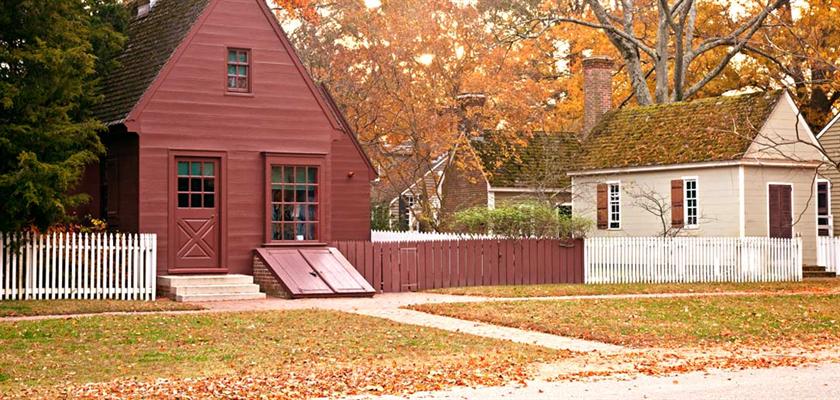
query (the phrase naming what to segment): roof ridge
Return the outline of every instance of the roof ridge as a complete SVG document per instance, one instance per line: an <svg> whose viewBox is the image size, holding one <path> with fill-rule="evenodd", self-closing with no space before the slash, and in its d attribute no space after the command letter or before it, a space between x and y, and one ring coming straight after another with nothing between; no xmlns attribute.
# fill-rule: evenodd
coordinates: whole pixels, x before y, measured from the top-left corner
<svg viewBox="0 0 840 400"><path fill-rule="evenodd" d="M646 110L662 108L679 107L689 105L704 104L724 100L731 101L749 99L755 97L771 97L783 95L784 89L773 89L773 90L749 92L729 95L723 94L720 95L695 99L664 103L659 103L625 108L613 109L607 112L610 113L619 112L629 110Z"/></svg>

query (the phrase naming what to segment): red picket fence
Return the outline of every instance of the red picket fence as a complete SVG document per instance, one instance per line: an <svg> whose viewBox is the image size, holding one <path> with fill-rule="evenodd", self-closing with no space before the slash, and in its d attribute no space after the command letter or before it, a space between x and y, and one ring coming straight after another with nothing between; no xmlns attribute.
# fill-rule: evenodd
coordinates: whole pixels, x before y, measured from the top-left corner
<svg viewBox="0 0 840 400"><path fill-rule="evenodd" d="M396 242L346 241L332 243L379 292L404 292L440 288L491 285L514 285L556 283L583 283L583 240L525 239L465 239L467 240Z"/></svg>

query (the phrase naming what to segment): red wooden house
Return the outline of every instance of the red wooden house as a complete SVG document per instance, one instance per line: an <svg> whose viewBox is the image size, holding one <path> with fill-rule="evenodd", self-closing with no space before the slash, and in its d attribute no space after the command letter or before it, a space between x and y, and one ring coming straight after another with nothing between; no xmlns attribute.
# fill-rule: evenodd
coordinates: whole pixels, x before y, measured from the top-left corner
<svg viewBox="0 0 840 400"><path fill-rule="evenodd" d="M278 255L282 263L263 259L275 277L286 274L285 289L305 292L306 278L327 273L318 269L347 264L344 260L323 260L327 244L335 240L369 240L369 212L370 180L377 175L328 93L314 83L264 0L142 0L128 4L136 11L119 69L105 79L104 102L95 113L110 126L103 140L108 150L97 169L88 172L82 187L94 196L95 214L107 218L110 226L120 231L158 234L158 275L211 274L253 274L258 254ZM334 290L335 282L323 281Z"/></svg>

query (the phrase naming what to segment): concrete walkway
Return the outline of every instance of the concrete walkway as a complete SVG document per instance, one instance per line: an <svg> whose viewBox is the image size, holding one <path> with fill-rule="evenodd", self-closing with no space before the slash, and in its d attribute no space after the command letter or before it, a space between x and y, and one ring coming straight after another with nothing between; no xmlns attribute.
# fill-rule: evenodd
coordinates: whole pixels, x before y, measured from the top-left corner
<svg viewBox="0 0 840 400"><path fill-rule="evenodd" d="M357 399L393 400L397 399L428 400L501 399L512 400L573 399L626 400L640 399L651 400L689 399L696 400L710 399L781 400L840 399L840 364L822 364L809 366L727 371L698 372L674 376L659 377L641 376L628 380L610 378L596 381L558 382L532 381L526 386L516 385L475 388L458 387L439 392L419 392L407 397L389 396L378 397L372 396L351 397Z"/></svg>
<svg viewBox="0 0 840 400"><path fill-rule="evenodd" d="M565 337L549 334L429 314L401 308L406 306L418 304L495 301L500 299L421 293L387 293L370 298L318 299L283 300L279 299L270 299L254 301L205 303L201 305L216 311L242 311L315 308L348 312L386 319L401 323L434 328L485 337L541 346L553 349L583 352L597 351L604 352L618 352L622 347L604 343Z"/></svg>
<svg viewBox="0 0 840 400"><path fill-rule="evenodd" d="M407 309L382 309L376 310L366 309L352 311L360 314L387 319L401 323L429 327L451 331L465 333L477 336L511 341L516 343L531 344L553 349L586 352L596 351L603 352L617 352L624 349L620 346L598 342L560 336L544 333L464 320L443 316L434 315Z"/></svg>

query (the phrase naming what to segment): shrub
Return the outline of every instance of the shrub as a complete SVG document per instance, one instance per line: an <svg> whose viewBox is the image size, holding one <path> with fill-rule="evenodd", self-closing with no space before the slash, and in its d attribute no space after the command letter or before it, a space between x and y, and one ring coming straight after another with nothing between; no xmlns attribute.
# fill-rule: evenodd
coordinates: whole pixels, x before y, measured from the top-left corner
<svg viewBox="0 0 840 400"><path fill-rule="evenodd" d="M389 207L387 203L375 203L371 205L371 229L376 230L390 230L390 212Z"/></svg>
<svg viewBox="0 0 840 400"><path fill-rule="evenodd" d="M582 218L560 215L556 209L547 203L535 201L527 201L516 203L503 204L493 209L489 209L485 207L475 207L455 213L455 223L460 232L472 234L493 234L508 237L520 238L525 237L548 238L576 238L585 237L593 225L591 221Z"/></svg>

